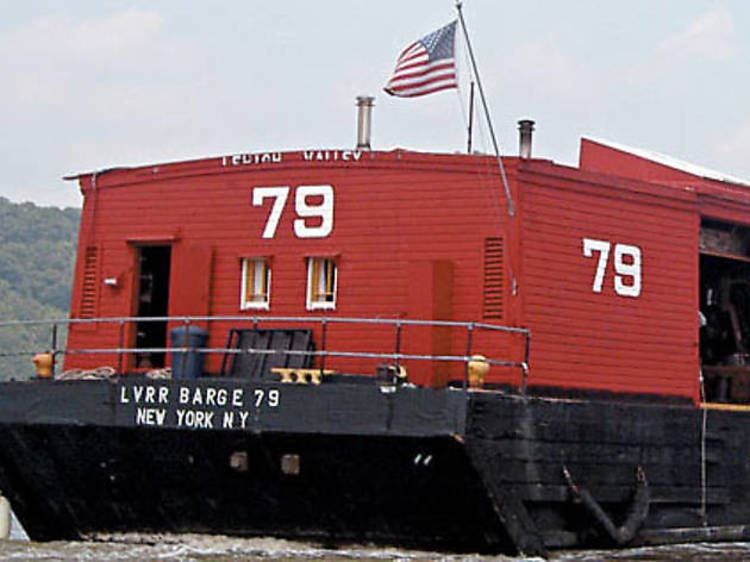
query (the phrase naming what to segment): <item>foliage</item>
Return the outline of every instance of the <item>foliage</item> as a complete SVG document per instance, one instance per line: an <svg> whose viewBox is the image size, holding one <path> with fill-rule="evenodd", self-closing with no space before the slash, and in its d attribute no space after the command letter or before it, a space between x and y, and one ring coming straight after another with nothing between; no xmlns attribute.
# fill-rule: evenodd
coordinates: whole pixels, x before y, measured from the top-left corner
<svg viewBox="0 0 750 562"><path fill-rule="evenodd" d="M30 203L15 204L0 196L0 321L20 320L67 319L71 288L80 209L70 208L40 207ZM29 359L33 354L51 348L51 326L21 326L7 327L0 325L0 379L28 377L34 371ZM63 345L64 333L60 332L58 342L59 347Z"/></svg>

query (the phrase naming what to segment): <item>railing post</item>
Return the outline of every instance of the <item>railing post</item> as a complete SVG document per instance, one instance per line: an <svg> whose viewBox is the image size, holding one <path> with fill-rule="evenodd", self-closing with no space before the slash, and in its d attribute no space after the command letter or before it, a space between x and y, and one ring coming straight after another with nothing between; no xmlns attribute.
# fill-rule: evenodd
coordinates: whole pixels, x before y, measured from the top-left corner
<svg viewBox="0 0 750 562"><path fill-rule="evenodd" d="M465 368L463 384L463 389L466 390L468 386L469 359L471 356L473 335L474 323L469 323L467 327L467 344L466 353Z"/></svg>
<svg viewBox="0 0 750 562"><path fill-rule="evenodd" d="M56 322L52 324L51 344L52 362L51 367L52 371L52 375L54 378L55 372L56 359L57 351L57 335L58 327Z"/></svg>
<svg viewBox="0 0 750 562"><path fill-rule="evenodd" d="M185 316L184 323L184 336L183 345L184 351L181 362L182 368L183 373L188 372L186 367L189 357L192 357L195 352L195 348L193 347L189 337L190 318ZM170 347L170 343L168 341L168 348ZM166 356L165 361L166 363Z"/></svg>
<svg viewBox="0 0 750 562"><path fill-rule="evenodd" d="M399 371L400 363L399 358L400 360L401 342L402 324L400 319L396 319L396 331L395 354L395 363L397 374Z"/></svg>
<svg viewBox="0 0 750 562"><path fill-rule="evenodd" d="M521 395L526 395L528 386L529 363L530 351L530 340L531 334L528 330L525 334L525 344L524 359L522 369L522 377L520 391Z"/></svg>
<svg viewBox="0 0 750 562"><path fill-rule="evenodd" d="M124 343L125 321L121 319L119 323L118 346L118 375L123 375L123 355Z"/></svg>
<svg viewBox="0 0 750 562"><path fill-rule="evenodd" d="M528 364L529 360L530 352L530 341L531 333L527 331L525 334L525 346L524 359L524 363Z"/></svg>
<svg viewBox="0 0 750 562"><path fill-rule="evenodd" d="M253 329L256 333L259 329L260 319L257 315L253 319ZM247 355L252 355L256 354L256 351L252 345L243 351ZM260 363L264 366L269 356L267 355L261 355Z"/></svg>
<svg viewBox="0 0 750 562"><path fill-rule="evenodd" d="M321 351L320 372L321 380L324 374L325 363L326 353L326 328L327 324L325 318L321 318Z"/></svg>

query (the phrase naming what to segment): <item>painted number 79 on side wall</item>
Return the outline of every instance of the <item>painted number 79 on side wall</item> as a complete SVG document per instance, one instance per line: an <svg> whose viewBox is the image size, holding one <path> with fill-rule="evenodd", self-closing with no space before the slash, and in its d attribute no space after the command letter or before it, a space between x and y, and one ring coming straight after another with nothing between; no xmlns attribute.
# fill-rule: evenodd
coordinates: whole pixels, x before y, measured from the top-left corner
<svg viewBox="0 0 750 562"><path fill-rule="evenodd" d="M595 293L601 293L603 288L612 248L614 247L612 265L614 272L613 280L615 293L620 296L637 298L641 295L642 281L642 254L639 246L618 243L614 244L609 241L587 238L582 238L582 245L583 256L587 258L597 257L596 268L591 289Z"/></svg>

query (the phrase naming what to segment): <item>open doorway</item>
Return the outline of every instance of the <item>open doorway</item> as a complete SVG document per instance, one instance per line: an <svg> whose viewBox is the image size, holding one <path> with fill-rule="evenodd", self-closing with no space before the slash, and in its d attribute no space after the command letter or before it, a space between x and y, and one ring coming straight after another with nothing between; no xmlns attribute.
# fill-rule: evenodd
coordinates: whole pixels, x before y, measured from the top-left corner
<svg viewBox="0 0 750 562"><path fill-rule="evenodd" d="M704 220L701 227L700 244L700 357L704 380L704 392L706 401L745 403L750 403L750 228L720 221Z"/></svg>
<svg viewBox="0 0 750 562"><path fill-rule="evenodd" d="M143 318L156 317L166 317L168 313L171 254L171 246L142 246L137 248L137 257L138 271L136 293L137 300L136 315ZM136 325L135 348L167 348L167 321L138 321ZM140 352L135 354L135 368L160 368L165 366L166 353L162 352Z"/></svg>

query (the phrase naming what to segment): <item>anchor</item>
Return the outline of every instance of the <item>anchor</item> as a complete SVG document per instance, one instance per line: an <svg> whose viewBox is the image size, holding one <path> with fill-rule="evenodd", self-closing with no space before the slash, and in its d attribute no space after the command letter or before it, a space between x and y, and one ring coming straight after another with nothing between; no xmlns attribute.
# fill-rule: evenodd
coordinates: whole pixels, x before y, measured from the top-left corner
<svg viewBox="0 0 750 562"><path fill-rule="evenodd" d="M621 546L630 542L642 525L648 514L650 499L650 494L645 472L641 466L637 466L637 481L636 490L626 516L624 523L617 528L612 520L594 498L589 491L575 484L567 468L564 464L562 469L567 483L576 501L580 501L595 520L616 544Z"/></svg>

